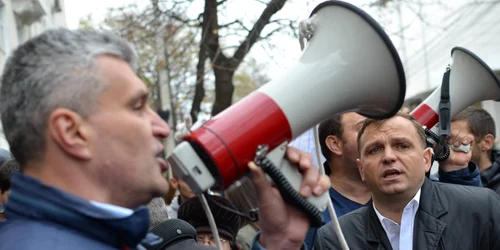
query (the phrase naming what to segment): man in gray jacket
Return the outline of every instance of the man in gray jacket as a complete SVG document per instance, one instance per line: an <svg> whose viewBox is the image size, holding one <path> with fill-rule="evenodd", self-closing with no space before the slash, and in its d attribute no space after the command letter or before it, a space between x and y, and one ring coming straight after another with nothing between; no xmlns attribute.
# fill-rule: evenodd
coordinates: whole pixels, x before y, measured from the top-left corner
<svg viewBox="0 0 500 250"><path fill-rule="evenodd" d="M500 198L492 190L475 187L437 183L427 180L424 174L431 166L431 149L425 147L425 135L420 124L411 115L399 114L383 121L367 120L358 135L358 146L359 158L357 162L362 179L372 192L372 202L367 206L341 217L340 224L350 249L427 249L466 249L471 250L500 249L500 212ZM330 222L319 230L315 242L315 249L341 249L339 241ZM463 162L470 160L470 154L466 154L469 158L464 157ZM447 143L453 144L454 140Z"/></svg>

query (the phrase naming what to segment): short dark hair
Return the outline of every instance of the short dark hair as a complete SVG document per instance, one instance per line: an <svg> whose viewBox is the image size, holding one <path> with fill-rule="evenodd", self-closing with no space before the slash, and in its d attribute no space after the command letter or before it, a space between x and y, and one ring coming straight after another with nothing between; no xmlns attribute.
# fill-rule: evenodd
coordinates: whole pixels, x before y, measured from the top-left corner
<svg viewBox="0 0 500 250"><path fill-rule="evenodd" d="M392 117L385 119L379 120L371 119L369 118L365 120L357 138L357 144L358 156L361 156L361 149L360 140L363 135L365 131L368 127L373 127L377 128L381 126L386 123L389 119L391 119L395 117L400 117L404 118L408 120L412 123L423 146L425 148L427 147L426 138L425 132L423 126L411 115L405 113L399 112Z"/></svg>
<svg viewBox="0 0 500 250"><path fill-rule="evenodd" d="M479 141L484 138L485 135L491 134L496 138L496 131L494 119L492 117L487 111L481 108L470 106L460 112L452 118L452 122L455 121L466 121L470 131L475 137L476 141Z"/></svg>
<svg viewBox="0 0 500 250"><path fill-rule="evenodd" d="M320 142L321 151L323 155L326 159L328 161L330 161L332 153L330 151L325 142L327 137L332 135L341 138L343 134L343 127L341 123L342 121L342 115L335 115L320 123L318 128L319 144Z"/></svg>
<svg viewBox="0 0 500 250"><path fill-rule="evenodd" d="M16 160L12 159L5 162L0 167L0 189L1 193L4 193L10 189L11 183L11 178L13 174L20 171L20 166L19 164Z"/></svg>

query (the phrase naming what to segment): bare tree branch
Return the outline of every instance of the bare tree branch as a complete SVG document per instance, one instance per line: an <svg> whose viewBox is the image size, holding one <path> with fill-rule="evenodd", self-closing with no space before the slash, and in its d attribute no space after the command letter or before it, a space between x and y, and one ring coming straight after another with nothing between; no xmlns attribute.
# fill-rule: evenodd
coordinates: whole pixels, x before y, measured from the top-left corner
<svg viewBox="0 0 500 250"><path fill-rule="evenodd" d="M422 9L420 6L419 10L415 10L412 5L412 3L404 0L400 0L406 3L405 7L406 7L416 15L420 21L424 23L426 26L440 29L445 30L447 29L447 27L443 27L431 24L423 17L423 14L421 10Z"/></svg>
<svg viewBox="0 0 500 250"><path fill-rule="evenodd" d="M265 36L261 37L257 40L261 41L259 40L265 40L267 39L276 33L281 31L285 29L286 28L288 27L285 26L280 26L276 28L270 32Z"/></svg>
<svg viewBox="0 0 500 250"><path fill-rule="evenodd" d="M217 2L217 6L224 4L224 3L228 1L226 0L219 0L221 1Z"/></svg>
<svg viewBox="0 0 500 250"><path fill-rule="evenodd" d="M219 24L219 28L227 28L232 25L237 24L239 24L240 27L249 32L250 30L246 27L244 25L240 20L236 20L234 21L226 24L220 25Z"/></svg>
<svg viewBox="0 0 500 250"><path fill-rule="evenodd" d="M234 54L233 59L233 63L236 63L238 65L259 37L264 27L269 23L272 16L284 6L286 0L272 0L267 6L259 18L256 22L244 41L239 47Z"/></svg>
<svg viewBox="0 0 500 250"><path fill-rule="evenodd" d="M204 81L205 63L207 58L207 54L206 49L202 46L200 49L198 56L198 61L196 74L196 78L195 93L193 99L192 106L190 114L193 122L194 124L197 120L200 109L200 106L204 96L205 96Z"/></svg>
<svg viewBox="0 0 500 250"><path fill-rule="evenodd" d="M204 77L205 63L208 56L211 60L213 65L216 59L219 59L220 50L218 30L217 7L217 0L205 0L205 5L203 14L202 33L202 37L200 45L200 50L198 55L197 78L195 92L191 112L191 116L194 123L197 119L197 117L200 110L201 101L205 95L204 85ZM223 55L220 60L224 60Z"/></svg>
<svg viewBox="0 0 500 250"><path fill-rule="evenodd" d="M257 41L261 39L261 34L265 26L271 22L279 25L279 27L269 33L266 38L279 31L284 29L288 24L283 19L279 19L271 21L271 17L284 6L286 0L272 0L268 3L258 19L250 30L245 27L241 21L237 20L221 25L218 24L218 12L217 7L227 1L223 0L205 0L205 6L203 14L202 31L202 37L200 45L200 53L205 52L211 62L211 68L213 69L215 77L215 101L212 110L212 116L218 113L231 105L234 88L232 79L236 70L250 49ZM232 48L232 46L227 46L221 48L219 40L219 29L226 28L237 24L247 31L245 37L237 47L231 58L226 57L223 52L223 49ZM201 80L201 74L197 73L197 81L191 115L193 116L193 120L197 120L194 116L199 114L202 95L200 94L203 91L199 85ZM206 60L206 58L202 58L202 54L199 54L201 60ZM199 61L198 67L198 71L202 67Z"/></svg>
<svg viewBox="0 0 500 250"><path fill-rule="evenodd" d="M277 23L282 24L282 22L287 22L287 23L291 21L287 19L275 19L270 21L269 20L269 24L273 23Z"/></svg>
<svg viewBox="0 0 500 250"><path fill-rule="evenodd" d="M264 5L270 4L261 0L253 0L262 4L266 4Z"/></svg>

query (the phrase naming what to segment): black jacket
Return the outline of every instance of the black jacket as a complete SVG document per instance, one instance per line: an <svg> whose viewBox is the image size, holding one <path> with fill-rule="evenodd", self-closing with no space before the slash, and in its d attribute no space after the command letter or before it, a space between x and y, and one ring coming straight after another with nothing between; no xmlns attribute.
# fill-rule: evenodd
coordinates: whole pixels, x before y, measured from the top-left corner
<svg viewBox="0 0 500 250"><path fill-rule="evenodd" d="M457 249L478 250L495 250L500 249L500 197L489 189L476 187L439 183L425 180L421 190L420 204L415 219L414 238L413 249L424 250L453 250ZM391 245L371 203L367 206L347 214L339 219L342 230L350 249L377 250L392 250ZM341 249L339 242L333 230L333 226L331 222L321 228L317 234L314 248L317 250L322 249Z"/></svg>
<svg viewBox="0 0 500 250"><path fill-rule="evenodd" d="M491 154L491 161L493 162L492 166L484 170L480 175L483 186L489 188L493 190L498 194L500 194L500 152L496 150L493 150Z"/></svg>

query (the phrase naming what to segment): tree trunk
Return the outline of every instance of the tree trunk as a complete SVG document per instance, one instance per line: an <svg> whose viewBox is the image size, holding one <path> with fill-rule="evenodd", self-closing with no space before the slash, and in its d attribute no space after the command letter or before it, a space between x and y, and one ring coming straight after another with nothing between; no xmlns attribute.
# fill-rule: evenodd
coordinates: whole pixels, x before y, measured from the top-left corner
<svg viewBox="0 0 500 250"><path fill-rule="evenodd" d="M215 101L213 105L211 114L214 116L230 106L231 106L234 89L232 78L239 65L260 36L263 29L269 23L272 16L282 8L287 0L271 0L261 14L261 15L247 35L243 42L240 44L232 57L227 57L222 53L219 42L219 27L217 13L218 0L205 0L205 6L203 14L202 35L202 41L200 45L200 51L206 48L206 54L211 60L215 76ZM202 93L195 93L195 100L193 104L191 115L194 122L200 109L201 99L203 99L204 89ZM201 91L203 86L197 86L201 83L198 80L196 91Z"/></svg>
<svg viewBox="0 0 500 250"><path fill-rule="evenodd" d="M216 32L218 27L217 22L217 0L206 0L203 15L203 20L201 24L202 28L202 36L199 49L197 69L195 91L194 97L190 114L194 124L197 120L197 118L200 111L200 106L205 94L204 84L205 66L206 59L212 54L214 53L213 51L217 50L219 46L218 41L218 36Z"/></svg>
<svg viewBox="0 0 500 250"><path fill-rule="evenodd" d="M199 56L198 61L197 67L196 80L195 91L191 110L190 114L192 119L193 125L197 120L197 118L200 111L200 106L203 99L205 95L204 83L205 67L205 62L207 57L206 52L206 48L205 50L204 46L200 46Z"/></svg>
<svg viewBox="0 0 500 250"><path fill-rule="evenodd" d="M271 0L268 4L257 21L249 32L245 40L240 44L233 57L229 58L224 57L216 58L214 67L216 82L216 98L212 110L212 116L216 115L231 105L234 88L232 80L234 73L243 59L258 39L263 29L270 21L271 17L283 7L287 0Z"/></svg>
<svg viewBox="0 0 500 250"><path fill-rule="evenodd" d="M234 74L234 70L216 69L215 72L215 80L216 78L215 87L215 101L212 108L212 116L214 116L230 106L231 106L232 102L232 98L234 91L234 87L232 79Z"/></svg>

